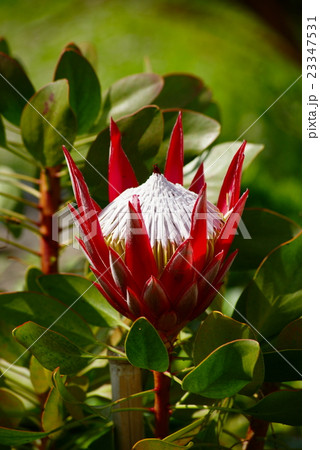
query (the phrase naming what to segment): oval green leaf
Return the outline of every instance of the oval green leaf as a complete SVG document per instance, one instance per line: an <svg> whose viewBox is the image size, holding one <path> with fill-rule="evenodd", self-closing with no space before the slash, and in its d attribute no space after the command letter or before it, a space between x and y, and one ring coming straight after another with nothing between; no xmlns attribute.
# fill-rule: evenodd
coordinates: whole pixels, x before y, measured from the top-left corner
<svg viewBox="0 0 320 450"><path fill-rule="evenodd" d="M104 104L104 115L109 123L111 116L114 120L118 120L121 117L131 114L135 112L144 106L150 105L160 92L163 87L164 82L162 77L153 73L139 73L123 78L114 83L107 92Z"/></svg>
<svg viewBox="0 0 320 450"><path fill-rule="evenodd" d="M132 450L164 450L181 449L181 446L178 446L161 440L159 439L151 438L149 439L145 439L138 442L133 446Z"/></svg>
<svg viewBox="0 0 320 450"><path fill-rule="evenodd" d="M81 134L89 130L97 117L100 109L101 99L101 94L100 83L94 70L88 60L78 51L73 50L68 47L62 54L58 62L54 76L54 80L65 79L69 80L69 95L70 105L74 112L77 118L78 129L78 133Z"/></svg>
<svg viewBox="0 0 320 450"><path fill-rule="evenodd" d="M52 330L63 334L80 346L84 346L92 344L96 342L95 338L90 329L83 319L71 309L67 310L67 306L58 300L52 297L38 293L28 292L13 292L11 293L4 293L0 294L0 305L2 317L8 323L15 327L26 321L35 321L42 326L52 328Z"/></svg>
<svg viewBox="0 0 320 450"><path fill-rule="evenodd" d="M13 330L13 335L17 341L30 351L45 368L52 371L59 366L62 374L74 374L85 367L90 361L86 354L77 346L64 336L40 326L33 322L29 321L18 327Z"/></svg>
<svg viewBox="0 0 320 450"><path fill-rule="evenodd" d="M62 149L62 144L70 149L76 135L77 125L75 115L69 105L69 86L67 80L60 80L50 83L41 89L31 98L30 103L24 108L21 119L21 127L22 137L25 145L30 154L44 166L51 167L58 165L64 160Z"/></svg>
<svg viewBox="0 0 320 450"><path fill-rule="evenodd" d="M168 352L164 344L156 330L143 316L134 322L126 338L125 347L126 355L130 363L135 366L140 368L163 372L167 370L169 366L169 359Z"/></svg>
<svg viewBox="0 0 320 450"><path fill-rule="evenodd" d="M302 407L302 392L299 390L293 391L285 390L281 390L272 393L266 396L255 405L245 411L248 414L263 420L295 426L301 425Z"/></svg>
<svg viewBox="0 0 320 450"><path fill-rule="evenodd" d="M192 102L204 89L204 85L201 79L193 75L181 73L172 73L164 76L164 86L158 97L155 99L154 103L162 109L177 108L184 108Z"/></svg>
<svg viewBox="0 0 320 450"><path fill-rule="evenodd" d="M219 347L214 351L205 359L183 379L182 386L184 390L211 398L223 398L233 396L245 386L253 379L254 371L260 350L258 342L253 340L245 339L230 342Z"/></svg>
<svg viewBox="0 0 320 450"><path fill-rule="evenodd" d="M23 109L25 106L27 101L31 98L34 93L34 89L28 77L20 63L16 60L4 53L0 53L0 113L10 122L17 126L20 126L20 120Z"/></svg>
<svg viewBox="0 0 320 450"><path fill-rule="evenodd" d="M122 324L119 313L111 307L107 301L98 290L94 286L92 282L85 278L77 275L65 274L58 274L44 275L40 274L37 279L38 284L45 294L50 294L63 302L69 306L73 305L72 309L82 316L85 321L93 325L101 327L110 327Z"/></svg>

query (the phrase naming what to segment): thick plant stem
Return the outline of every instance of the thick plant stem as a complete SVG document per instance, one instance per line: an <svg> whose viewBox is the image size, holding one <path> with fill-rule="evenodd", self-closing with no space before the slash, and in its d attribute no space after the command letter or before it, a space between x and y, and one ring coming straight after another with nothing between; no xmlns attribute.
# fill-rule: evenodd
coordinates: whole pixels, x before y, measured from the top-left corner
<svg viewBox="0 0 320 450"><path fill-rule="evenodd" d="M259 419L251 417L250 424L247 433L246 440L243 446L243 450L264 450L265 440L269 425L269 422Z"/></svg>
<svg viewBox="0 0 320 450"><path fill-rule="evenodd" d="M46 274L54 273L58 271L58 260L59 242L52 240L52 218L59 208L60 200L60 179L58 175L61 166L41 169L40 178L40 198L39 202L40 214L40 230L41 234L40 243L41 265L41 270Z"/></svg>
<svg viewBox="0 0 320 450"><path fill-rule="evenodd" d="M169 428L170 406L170 389L171 379L163 373L154 371L154 381L155 399L154 403L155 423L155 437L162 439L169 434Z"/></svg>

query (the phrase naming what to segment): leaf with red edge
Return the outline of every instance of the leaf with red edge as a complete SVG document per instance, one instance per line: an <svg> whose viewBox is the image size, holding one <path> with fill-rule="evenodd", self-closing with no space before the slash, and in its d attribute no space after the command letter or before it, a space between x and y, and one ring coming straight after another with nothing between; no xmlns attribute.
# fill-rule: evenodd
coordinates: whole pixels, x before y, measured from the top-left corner
<svg viewBox="0 0 320 450"><path fill-rule="evenodd" d="M150 277L152 275L157 276L157 267L143 218L141 212L139 200L137 196L133 196L133 203L129 202L129 209L130 217L128 221L128 225L126 241L126 246L125 261L128 268L134 276L138 286L142 289L145 283Z"/></svg>
<svg viewBox="0 0 320 450"><path fill-rule="evenodd" d="M164 172L164 176L173 183L183 184L183 164L184 156L183 139L182 116L180 111L171 135L169 147L167 154L166 163Z"/></svg>
<svg viewBox="0 0 320 450"><path fill-rule="evenodd" d="M111 117L110 128L110 136L111 140L110 144L109 161L108 174L109 202L113 201L120 194L125 190L132 187L137 187L138 183L134 171L121 145L121 135L118 127Z"/></svg>

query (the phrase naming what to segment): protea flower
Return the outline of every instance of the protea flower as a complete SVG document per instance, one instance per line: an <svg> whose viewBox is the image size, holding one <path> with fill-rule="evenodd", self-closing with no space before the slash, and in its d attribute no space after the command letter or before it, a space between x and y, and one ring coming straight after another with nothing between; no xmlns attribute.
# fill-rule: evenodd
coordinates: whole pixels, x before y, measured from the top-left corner
<svg viewBox="0 0 320 450"><path fill-rule="evenodd" d="M206 310L222 285L225 276L237 253L228 253L246 201L248 190L239 198L242 167L244 157L245 141L241 146L232 161L225 177L216 206L207 201L203 167L201 163L188 191L183 186L183 132L180 112L172 133L163 175L156 167L148 180L139 186L133 170L121 145L121 135L115 122L111 119L110 129L109 184L109 205L102 210L91 197L82 175L65 148L64 150L71 177L78 210L69 205L81 232L80 244L91 264L91 268L97 278L96 286L112 306L132 321L143 315L153 324L165 342L172 342L182 328L190 321Z"/></svg>

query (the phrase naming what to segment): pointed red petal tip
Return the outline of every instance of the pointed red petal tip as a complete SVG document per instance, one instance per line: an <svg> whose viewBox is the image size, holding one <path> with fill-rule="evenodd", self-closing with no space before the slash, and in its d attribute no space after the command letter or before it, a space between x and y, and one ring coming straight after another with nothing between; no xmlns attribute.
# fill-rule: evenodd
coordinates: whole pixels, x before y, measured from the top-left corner
<svg viewBox="0 0 320 450"><path fill-rule="evenodd" d="M233 158L231 162L221 188L217 204L217 206L222 213L225 214L232 209L239 199L243 161L244 161L244 152L247 142L244 140L240 147Z"/></svg>
<svg viewBox="0 0 320 450"><path fill-rule="evenodd" d="M207 247L207 206L206 187L205 183L200 192L196 201L192 212L191 221L191 225L190 236L193 249L193 264L197 270L201 270L204 264L206 259Z"/></svg>
<svg viewBox="0 0 320 450"><path fill-rule="evenodd" d="M232 213L231 213L222 229L216 242L215 249L216 252L220 252L223 249L226 255L232 243L238 227L244 208L247 198L249 194L249 190L247 189L237 202L234 207Z"/></svg>
<svg viewBox="0 0 320 450"><path fill-rule="evenodd" d="M133 169L121 145L121 134L118 127L111 117L110 124L110 144L109 165L108 170L109 192L109 202L113 201L120 194L128 188L137 187L138 183Z"/></svg>
<svg viewBox="0 0 320 450"><path fill-rule="evenodd" d="M171 135L170 141L165 167L164 175L170 182L175 183L183 184L183 158L184 154L183 145L183 137L182 118L182 114L180 111Z"/></svg>
<svg viewBox="0 0 320 450"><path fill-rule="evenodd" d="M198 195L205 183L204 170L204 166L202 161L190 185L189 190L196 193Z"/></svg>

